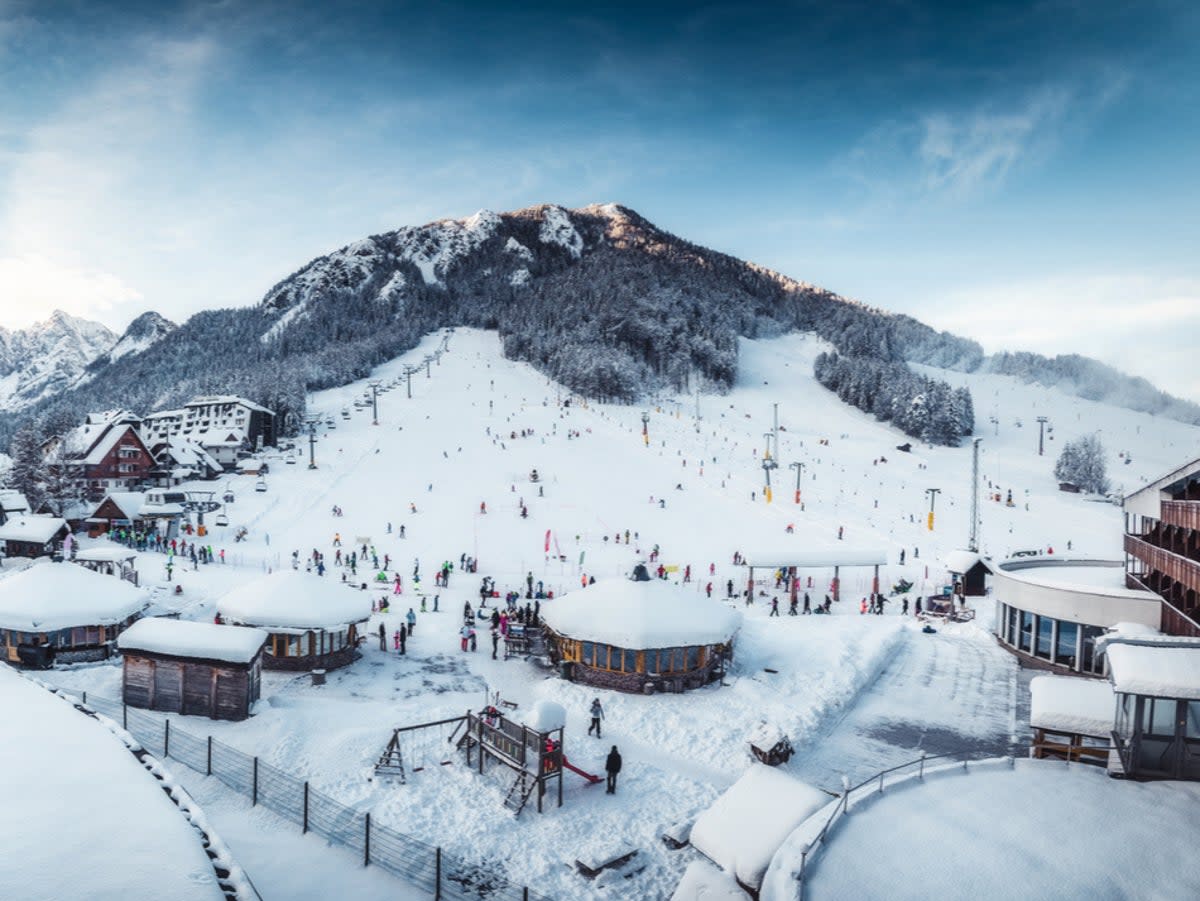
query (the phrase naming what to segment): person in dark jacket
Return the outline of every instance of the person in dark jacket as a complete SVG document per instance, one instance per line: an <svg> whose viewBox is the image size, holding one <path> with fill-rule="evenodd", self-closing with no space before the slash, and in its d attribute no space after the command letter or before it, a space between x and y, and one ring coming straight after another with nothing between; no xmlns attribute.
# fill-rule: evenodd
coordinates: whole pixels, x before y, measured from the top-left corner
<svg viewBox="0 0 1200 901"><path fill-rule="evenodd" d="M616 745L613 745L611 751L607 756L605 765L607 776L607 784L606 791L610 794L615 794L617 778L622 766L622 759L620 754Z"/></svg>

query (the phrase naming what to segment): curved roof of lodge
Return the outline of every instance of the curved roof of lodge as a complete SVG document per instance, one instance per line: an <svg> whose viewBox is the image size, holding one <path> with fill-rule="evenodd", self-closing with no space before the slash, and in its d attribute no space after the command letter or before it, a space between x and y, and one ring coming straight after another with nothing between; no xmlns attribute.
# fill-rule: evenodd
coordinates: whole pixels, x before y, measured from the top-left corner
<svg viewBox="0 0 1200 901"><path fill-rule="evenodd" d="M218 601L218 609L222 616L231 622L262 627L271 630L332 628L368 620L371 614L371 597L369 592L354 590L333 579L297 572L286 572L263 576L235 588Z"/></svg>
<svg viewBox="0 0 1200 901"><path fill-rule="evenodd" d="M634 650L715 644L727 641L738 631L741 621L739 612L692 589L685 589L664 580L636 581L610 577L566 594L543 605L543 620L556 633L569 638L596 642Z"/></svg>

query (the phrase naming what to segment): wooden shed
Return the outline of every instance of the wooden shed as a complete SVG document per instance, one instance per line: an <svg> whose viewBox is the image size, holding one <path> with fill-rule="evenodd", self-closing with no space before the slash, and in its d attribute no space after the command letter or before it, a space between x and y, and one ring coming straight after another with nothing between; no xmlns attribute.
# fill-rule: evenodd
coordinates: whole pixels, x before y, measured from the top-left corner
<svg viewBox="0 0 1200 901"><path fill-rule="evenodd" d="M993 573L987 561L978 552L960 549L951 551L946 555L945 562L947 569L952 576L956 594L960 597L974 597L986 595L986 577Z"/></svg>
<svg viewBox="0 0 1200 901"><path fill-rule="evenodd" d="M69 532L68 524L61 516L25 514L10 518L0 528L0 542L3 542L6 556L36 558L53 554Z"/></svg>
<svg viewBox="0 0 1200 901"><path fill-rule="evenodd" d="M138 621L119 637L118 646L124 659L123 680L123 701L129 706L174 713L237 721L249 717L252 704L259 698L263 650L269 635L262 630L163 618L151 618Z"/></svg>

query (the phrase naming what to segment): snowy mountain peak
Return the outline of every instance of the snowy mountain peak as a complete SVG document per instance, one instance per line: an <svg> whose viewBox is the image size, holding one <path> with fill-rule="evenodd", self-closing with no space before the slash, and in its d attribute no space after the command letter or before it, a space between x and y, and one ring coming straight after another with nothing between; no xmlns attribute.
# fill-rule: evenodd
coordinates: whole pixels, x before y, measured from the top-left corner
<svg viewBox="0 0 1200 901"><path fill-rule="evenodd" d="M63 390L76 380L89 364L112 348L117 336L103 324L75 317L56 309L46 321L36 323L24 330L10 330L0 327L0 408L12 410L23 409Z"/></svg>
<svg viewBox="0 0 1200 901"><path fill-rule="evenodd" d="M125 356L142 352L177 328L177 325L154 311L148 311L134 319L121 337L108 353L107 358L110 363Z"/></svg>

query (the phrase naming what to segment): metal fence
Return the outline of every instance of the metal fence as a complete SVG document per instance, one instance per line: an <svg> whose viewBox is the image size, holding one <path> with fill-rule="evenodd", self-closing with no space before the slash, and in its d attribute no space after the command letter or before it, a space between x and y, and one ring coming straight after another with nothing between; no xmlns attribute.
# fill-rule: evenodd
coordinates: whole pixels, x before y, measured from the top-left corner
<svg viewBox="0 0 1200 901"><path fill-rule="evenodd" d="M303 832L311 832L358 853L365 865L374 865L430 893L431 898L452 901L549 901L548 897L516 885L486 867L471 864L444 853L440 848L373 822L370 814L342 804L303 780L209 736L199 737L152 713L110 699L83 693L82 703L123 725L146 749L157 756L176 760L197 772L214 777L233 790L300 826Z"/></svg>

